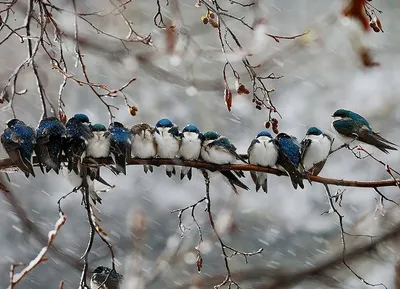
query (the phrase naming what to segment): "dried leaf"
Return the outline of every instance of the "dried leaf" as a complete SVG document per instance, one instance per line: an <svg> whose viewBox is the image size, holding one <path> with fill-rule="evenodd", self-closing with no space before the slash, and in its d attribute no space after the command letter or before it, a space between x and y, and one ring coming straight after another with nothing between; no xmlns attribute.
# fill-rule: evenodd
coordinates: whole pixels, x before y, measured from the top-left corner
<svg viewBox="0 0 400 289"><path fill-rule="evenodd" d="M61 111L59 111L59 120L65 125L67 121L67 116Z"/></svg>
<svg viewBox="0 0 400 289"><path fill-rule="evenodd" d="M174 50L176 42L176 35L175 26L173 25L167 25L165 32L166 42L166 48L168 53L172 53Z"/></svg>
<svg viewBox="0 0 400 289"><path fill-rule="evenodd" d="M198 272L199 274L201 271L203 263L203 259L201 255L200 251L197 251L196 264Z"/></svg>
<svg viewBox="0 0 400 289"><path fill-rule="evenodd" d="M236 79L235 84L236 92L240 95L245 94L249 94L249 90L247 89L243 83L241 83L239 79Z"/></svg>
<svg viewBox="0 0 400 289"><path fill-rule="evenodd" d="M231 111L232 101L232 93L230 89L228 88L230 87L226 87L224 91L224 97L226 106L229 112Z"/></svg>
<svg viewBox="0 0 400 289"><path fill-rule="evenodd" d="M364 30L368 31L370 26L369 24L369 20L365 12L364 7L366 0L350 0L349 4L347 5L343 11L343 15L347 17L355 18L357 20L361 23L364 29Z"/></svg>

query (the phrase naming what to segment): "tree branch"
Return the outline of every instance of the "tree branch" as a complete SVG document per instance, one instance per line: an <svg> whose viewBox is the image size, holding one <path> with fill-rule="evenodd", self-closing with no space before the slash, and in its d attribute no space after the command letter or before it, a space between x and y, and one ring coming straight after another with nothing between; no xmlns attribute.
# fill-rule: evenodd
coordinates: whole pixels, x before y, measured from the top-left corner
<svg viewBox="0 0 400 289"><path fill-rule="evenodd" d="M132 158L127 161L127 165L144 165L146 164L155 166L168 165L186 166L201 169L206 169L212 171L226 171L235 170L264 172L278 176L287 176L286 173L275 168L265 167L247 164L231 164L221 165L213 164L202 161L183 160L178 158L170 159L157 158L147 159L140 159ZM351 187L370 188L386 187L397 186L400 181L400 178L394 179L371 181L364 181L348 180L328 178L320 176L304 175L304 179L308 179L313 182L331 185ZM10 158L5 159L0 159L0 171L5 171L16 170L17 168ZM96 163L100 166L113 164L112 158L101 158L96 160ZM93 162L89 162L84 159L84 163L89 166L93 166ZM37 159L35 156L33 160L34 166L38 166Z"/></svg>

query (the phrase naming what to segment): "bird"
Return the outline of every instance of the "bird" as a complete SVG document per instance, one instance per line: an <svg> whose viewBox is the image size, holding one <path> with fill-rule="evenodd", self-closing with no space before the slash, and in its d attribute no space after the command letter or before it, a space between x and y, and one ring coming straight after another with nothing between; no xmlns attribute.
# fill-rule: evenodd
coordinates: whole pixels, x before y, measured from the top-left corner
<svg viewBox="0 0 400 289"><path fill-rule="evenodd" d="M179 149L179 127L173 124L171 120L165 118L159 120L156 124L154 133L155 141L157 145L157 155L161 158L174 158L178 155ZM168 177L176 174L175 166L171 165L166 165L166 173Z"/></svg>
<svg viewBox="0 0 400 289"><path fill-rule="evenodd" d="M42 119L39 124L36 130L36 140L35 153L38 159L39 164L42 171L44 174L43 166L45 166L47 174L52 168L58 175L61 165L63 148L67 132L64 124L60 120L55 117L48 117Z"/></svg>
<svg viewBox="0 0 400 289"><path fill-rule="evenodd" d="M27 178L31 175L35 178L35 175L32 163L32 157L34 149L36 142L35 130L31 127L27 125L22 121L17 119L11 119L6 123L7 127L1 136L1 142L4 148L11 159L17 166L24 173Z"/></svg>
<svg viewBox="0 0 400 289"><path fill-rule="evenodd" d="M88 141L93 135L89 127L90 123L88 116L84 114L79 113L70 118L66 124L67 135L65 140L64 147L64 151L66 156L68 160L68 170L71 171L72 170L78 175L80 174L79 169L79 165L85 153Z"/></svg>
<svg viewBox="0 0 400 289"><path fill-rule="evenodd" d="M88 139L88 141L86 149L86 157L99 158L105 158L109 156L110 154L110 132L106 130L108 129L102 124L97 123L95 124L90 126L90 129L93 135L92 137Z"/></svg>
<svg viewBox="0 0 400 289"><path fill-rule="evenodd" d="M271 134L267 131L261 131L251 143L247 151L250 164L258 165L268 167L272 167L276 164L278 157L278 150L274 142ZM267 193L267 173L250 171L252 179L256 186L256 192L262 187L265 193Z"/></svg>
<svg viewBox="0 0 400 289"><path fill-rule="evenodd" d="M120 288L120 285L123 279L124 279L123 275L118 273L113 269L103 266L98 266L92 273L92 275L90 281L90 288L93 289L116 289Z"/></svg>
<svg viewBox="0 0 400 289"><path fill-rule="evenodd" d="M109 157L110 153L110 134L107 129L103 124L97 123L93 125L90 125L90 129L93 135L88 141L86 149L86 157L91 158L105 158ZM91 181L95 179L100 182L107 186L111 187L111 185L103 179L100 175L100 167L99 166L95 167L91 167L87 169L87 173L90 177ZM97 198L93 198L94 202L99 201L101 204L101 199L96 193ZM88 159L90 160L97 164L93 159Z"/></svg>
<svg viewBox="0 0 400 289"><path fill-rule="evenodd" d="M398 150L396 148L391 145L399 146L387 140L379 135L379 133L373 131L371 127L367 120L360 115L356 113L349 110L339 109L334 112L332 116L334 119L331 124L332 129L335 134L346 144L356 141L374 146L383 152L387 154L390 152L387 150Z"/></svg>
<svg viewBox="0 0 400 289"><path fill-rule="evenodd" d="M126 176L126 160L130 157L131 153L131 133L129 129L125 127L122 123L118 122L114 122L109 125L108 131L110 134L110 153L114 163L116 166L115 172L118 174L122 172Z"/></svg>
<svg viewBox="0 0 400 289"><path fill-rule="evenodd" d="M280 133L275 137L274 141L278 149L278 153L277 166L278 166L287 172L292 182L292 185L296 190L298 185L304 190L303 177L299 170L301 156L300 151L300 145L295 137L290 136L285 133Z"/></svg>
<svg viewBox="0 0 400 289"><path fill-rule="evenodd" d="M205 161L210 163L219 164L230 164L235 163L237 159L241 160L246 163L246 161L241 156L236 153L236 147L231 143L229 139L223 136L216 132L208 131L203 134L203 138L200 156ZM238 193L237 189L235 185L247 190L249 189L246 185L241 182L231 171L220 171L227 179L235 193ZM234 171L239 177L243 177L244 173L241 171Z"/></svg>
<svg viewBox="0 0 400 289"><path fill-rule="evenodd" d="M301 163L305 171L307 171L313 175L318 175L321 171L324 166L327 159L331 150L332 145L333 141L332 137L327 134L323 133L319 128L315 127L310 127L307 131L304 139L300 142L301 150Z"/></svg>
<svg viewBox="0 0 400 289"><path fill-rule="evenodd" d="M144 123L140 123L132 126L131 131L132 144L131 153L133 157L142 158L152 158L156 156L157 152L157 145L155 141L154 134L155 129L148 124ZM153 172L153 167L150 165L143 165L144 171L146 174L148 171Z"/></svg>
<svg viewBox="0 0 400 289"><path fill-rule="evenodd" d="M186 160L196 160L199 158L201 150L201 145L203 137L199 130L196 126L192 124L187 124L183 129L180 135L180 139L179 154L180 157ZM180 175L181 181L186 175L190 181L192 177L192 168L183 166L181 169L181 173Z"/></svg>

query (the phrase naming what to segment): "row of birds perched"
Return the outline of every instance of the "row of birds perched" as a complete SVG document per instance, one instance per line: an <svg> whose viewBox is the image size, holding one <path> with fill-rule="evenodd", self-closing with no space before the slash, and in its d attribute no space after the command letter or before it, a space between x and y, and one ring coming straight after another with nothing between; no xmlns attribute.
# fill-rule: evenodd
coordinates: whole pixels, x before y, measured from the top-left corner
<svg viewBox="0 0 400 289"><path fill-rule="evenodd" d="M246 159L238 154L235 147L228 138L213 131L202 132L193 124L186 125L181 131L170 119L160 119L154 127L144 123L135 124L129 129L119 122L112 122L107 129L102 123L92 125L85 114L75 114L65 125L54 117L43 118L35 130L17 118L7 122L7 127L1 137L1 142L12 160L27 176L35 176L32 164L32 156L35 151L42 172L49 172L52 168L58 175L62 161L62 153L66 155L68 171L81 176L81 158L103 158L111 156L114 163L113 172L126 174L126 163L129 158L172 158L179 157L186 160L201 160L214 164L232 164L239 160L247 163ZM321 171L331 151L333 138L316 127L312 127L307 130L305 138L299 143L296 138L285 133L278 133L274 139L268 131L261 131L252 141L248 149L248 163L266 167L276 167L287 172L295 189L299 186L303 188L304 171L317 176ZM349 110L339 109L333 115L332 130L341 140L348 144L356 141L372 145L386 153L390 150L397 150L394 144L373 131L368 122L362 116ZM244 177L243 171L221 171L236 192L236 186L249 190L238 178ZM251 171L251 176L257 191L261 188L267 193L267 173ZM186 176L191 180L192 174L192 167L181 167L181 180ZM170 177L176 174L175 165L166 165L166 174ZM103 182L97 171L90 172L91 178ZM152 165L144 165L145 172L153 171Z"/></svg>

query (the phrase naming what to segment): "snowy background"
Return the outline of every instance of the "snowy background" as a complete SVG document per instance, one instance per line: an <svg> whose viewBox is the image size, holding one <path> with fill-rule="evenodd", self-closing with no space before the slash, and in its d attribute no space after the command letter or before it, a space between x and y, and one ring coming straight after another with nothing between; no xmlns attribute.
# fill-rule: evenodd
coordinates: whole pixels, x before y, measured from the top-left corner
<svg viewBox="0 0 400 289"><path fill-rule="evenodd" d="M373 128L393 142L400 144L399 70L400 64L399 20L400 2L393 0L376 0L372 3L385 12L380 16L385 33L361 34L358 25L341 17L332 24L322 21L328 15L338 16L346 1L277 0L261 1L259 13L267 18L266 32L285 36L299 34L311 28L310 42L300 45L300 40L275 42L272 38L256 36L241 24L232 22L232 27L247 49L254 49L254 56L249 59L254 64L267 61L260 72L266 75L272 72L285 78L270 81L268 85L275 88L272 98L283 118L280 122L280 130L302 139L308 127L313 125L329 132L332 113L340 107L356 111L368 119ZM263 246L264 254L249 258L247 265L240 256L231 260L232 269L245 269L262 266L276 269L280 266L307 267L334 252L340 251L338 220L335 214L321 214L329 209L324 187L316 183L311 186L306 182L304 190L295 191L287 178L269 176L269 194L256 193L248 173L245 183L250 187L249 191L241 191L239 196L233 195L228 184L216 175L211 182L214 214L234 207L234 221L238 230L224 236L226 243L242 251L254 251ZM215 130L229 137L241 153L245 153L252 139L262 128L268 112L256 110L249 96L234 95L232 112L227 112L224 102L222 83L220 90L198 91L196 95L187 94L188 85L177 85L156 76L139 65L134 56L154 49L139 43L130 43L128 54L118 42L101 36L80 21L81 33L88 40L105 46L109 52L102 53L89 49L83 51L91 81L106 84L111 88L118 88L134 76L138 78L125 90L131 102L140 108L136 117L129 115L122 98L106 100L122 108L116 114L117 119L129 127L138 122L147 122L153 125L161 118L168 117L181 127L194 122L202 131ZM166 245L168 237L176 233L179 219L170 211L194 203L204 196L204 180L197 170L192 181L167 178L163 168L157 168L154 174L144 174L141 166L129 166L126 176L115 176L103 168L103 177L117 188L102 194L103 204L98 206L103 228L108 232L115 249L119 272L127 275L126 266L132 245L130 227L132 216L139 211L145 215L147 227L142 267L145 275ZM11 174L11 187L31 219L45 232L52 230L58 217L57 199L74 189L63 177L52 172L44 176L36 169L37 177L27 179L19 173ZM194 62L194 78L212 82L221 79L223 62L211 57L213 51L220 51L216 29L201 23L200 17L205 14L205 8L194 9L195 1L180 1L185 28L195 34L194 38L206 52L194 59L184 60L180 66L171 66L169 56L160 56L152 62L170 72L190 79L190 71L184 68L186 60ZM42 246L22 230L22 225L4 200L0 205L0 287L5 288L9 281L9 267L14 262L29 262ZM396 213L374 218L377 196L373 189L347 188L341 210L347 230L359 233L377 234L398 218ZM194 226L184 244L187 254L182 253L172 267L150 288L174 288L190 280L193 276L214 275L225 272L220 249L213 239L204 250L204 268L198 275L193 259L193 248L198 241ZM88 226L80 194L73 194L61 203L68 220L54 243L78 259L84 251L88 238ZM326 177L354 180L377 180L389 178L382 166L370 159L358 160L348 151L344 150L331 156L321 174ZM61 280L66 281L65 288L76 288L81 273L56 258L50 258L27 277L17 288L56 288ZM79 112L86 113L92 122L108 124L107 110L88 88L69 81L64 93L67 116ZM16 113L19 118L35 127L39 121L41 110L37 90L30 70L26 69L20 77L19 89L27 88L29 93L15 98ZM394 265L399 251L393 247L382 259L366 260L353 268L369 282L385 283L389 288L393 288ZM156 11L155 1L136 1L129 4L125 12L136 30L145 35L151 33L156 46L163 47L163 35L153 24L152 17ZM3 86L18 64L26 58L26 46L13 37L0 48L0 82ZM38 62L47 94L55 101L62 78L51 66L44 54L38 54ZM362 66L350 42L356 35L361 35L361 40L371 49L380 66L369 69ZM105 31L125 37L128 30L119 16L90 19ZM92 270L99 264L110 265L107 247L97 238L89 259ZM346 270L335 273L342 288L363 288L363 284ZM78 10L85 12L111 7L107 1L88 1L79 1ZM67 13L54 13L62 28L73 33L73 17ZM74 44L69 42L66 53L71 71L81 78L80 68L75 68ZM400 167L398 151L387 155L377 152L376 156L396 168ZM0 130L13 115L0 107ZM398 192L394 187L380 190L389 197L396 198ZM232 10L248 17L250 23L252 14L237 6L232 6ZM205 221L204 205L198 205L197 214L199 220ZM251 87L238 60L236 66L246 84ZM71 11L70 1L53 1ZM212 239L212 233L205 222L203 234ZM16 24L24 7L22 3L15 15ZM0 159L7 155L1 147ZM322 285L306 284L310 289ZM289 46L300 46L292 51ZM229 0L223 6L230 7Z"/></svg>

